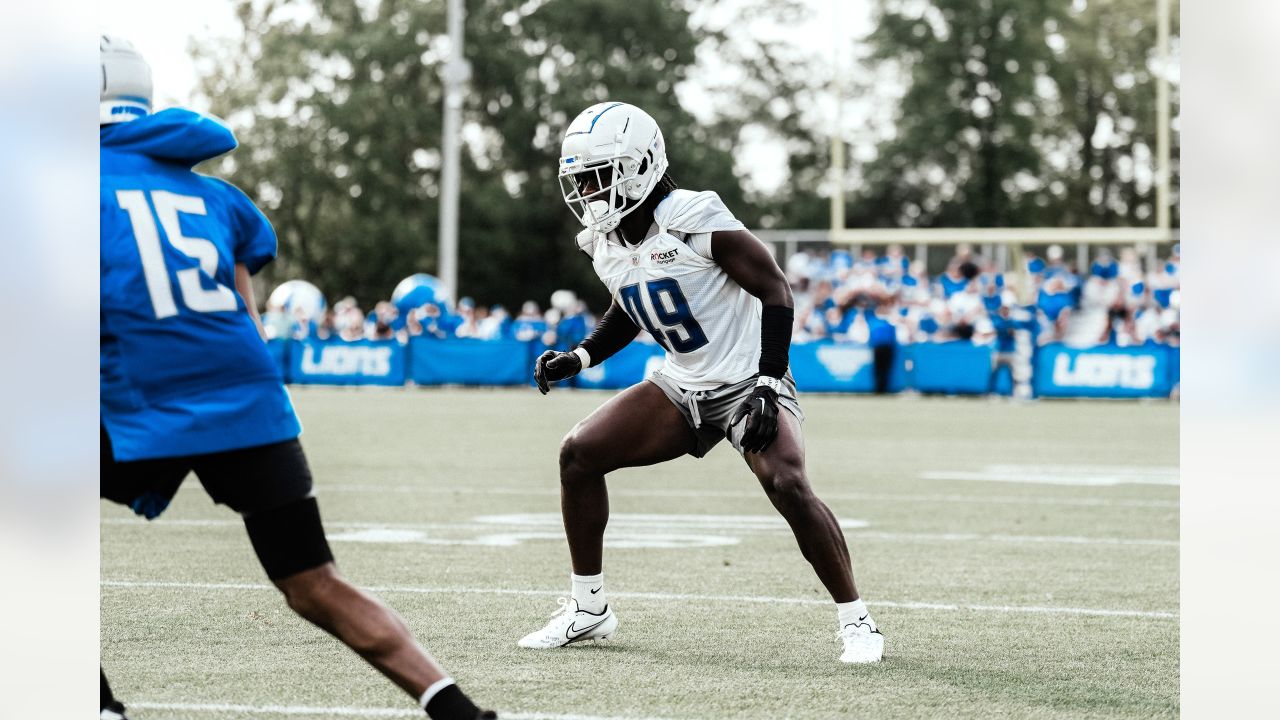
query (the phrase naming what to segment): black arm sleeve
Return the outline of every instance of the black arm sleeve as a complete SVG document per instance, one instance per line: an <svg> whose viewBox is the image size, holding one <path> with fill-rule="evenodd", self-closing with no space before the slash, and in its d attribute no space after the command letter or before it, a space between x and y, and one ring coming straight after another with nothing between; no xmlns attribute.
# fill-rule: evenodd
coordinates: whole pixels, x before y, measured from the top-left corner
<svg viewBox="0 0 1280 720"><path fill-rule="evenodd" d="M761 335L761 354L758 368L761 375L780 379L786 372L789 362L789 353L794 315L793 308L780 305L767 305L763 307Z"/></svg>
<svg viewBox="0 0 1280 720"><path fill-rule="evenodd" d="M641 331L622 308L614 301L588 336L579 344L590 356L592 366L599 365L632 342Z"/></svg>

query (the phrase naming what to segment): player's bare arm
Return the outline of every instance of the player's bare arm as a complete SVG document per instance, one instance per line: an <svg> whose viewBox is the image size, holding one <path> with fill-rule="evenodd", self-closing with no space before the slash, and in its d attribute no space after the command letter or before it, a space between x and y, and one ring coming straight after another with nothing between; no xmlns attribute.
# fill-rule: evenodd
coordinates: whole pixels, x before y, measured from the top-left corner
<svg viewBox="0 0 1280 720"><path fill-rule="evenodd" d="M790 285L768 246L748 230L717 231L711 235L711 248L714 259L735 282L752 295L759 298L764 306L774 305L792 308L794 303Z"/></svg>
<svg viewBox="0 0 1280 720"><path fill-rule="evenodd" d="M258 311L251 280L251 274L245 263L237 263L235 267L235 288L245 304L248 313L252 319L261 338L266 341L267 337Z"/></svg>
<svg viewBox="0 0 1280 720"><path fill-rule="evenodd" d="M794 320L793 299L789 284L768 247L747 230L716 231L711 237L711 255L729 277L762 302L760 371L757 386L738 408L731 421L731 427L744 421L743 447L747 453L761 453L768 449L778 434L778 394L787 368L791 329Z"/></svg>

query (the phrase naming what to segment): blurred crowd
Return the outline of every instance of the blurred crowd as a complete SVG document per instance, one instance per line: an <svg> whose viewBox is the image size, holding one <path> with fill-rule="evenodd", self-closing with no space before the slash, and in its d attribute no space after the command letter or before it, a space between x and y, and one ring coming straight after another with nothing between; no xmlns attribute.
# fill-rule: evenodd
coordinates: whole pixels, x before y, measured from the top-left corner
<svg viewBox="0 0 1280 720"><path fill-rule="evenodd" d="M1027 253L1023 258L1025 273L1005 275L993 258L981 256L969 245L959 245L941 273L931 278L920 260L911 260L898 245L889 245L882 254L868 249L856 256L843 248L796 252L787 259L785 269L796 299L795 342L828 340L862 343L876 348L917 343L959 341L993 346L997 354L1029 358L1032 347L1056 341L1075 346L1178 344L1180 315L1179 247L1174 244L1168 256L1146 269L1134 248L1123 248L1116 257L1106 250L1096 251L1087 269L1066 261L1061 246L1049 246L1043 254ZM428 338L449 338L538 340L552 347L570 348L586 336L596 322L583 301L568 289L554 292L545 311L535 300L527 300L514 315L503 305L484 306L465 296L453 307L430 294L407 294L394 301L378 301L371 310L362 309L354 298L346 297L329 306L285 303L272 296L262 317L268 337L346 341Z"/></svg>
<svg viewBox="0 0 1280 720"><path fill-rule="evenodd" d="M404 343L415 336L439 339L466 338L481 340L513 339L523 341L540 340L549 346L571 346L585 337L594 323L585 305L572 291L560 290L552 295L550 306L544 312L536 301L527 300L514 316L501 304L486 306L477 304L471 297L462 297L454 307L433 298L415 306L379 300L369 312L362 309L354 298L346 297L328 307L314 311L301 305L291 308L282 302L269 302L263 316L263 324L268 338L313 339L352 342L364 340L398 340Z"/></svg>
<svg viewBox="0 0 1280 720"><path fill-rule="evenodd" d="M833 339L877 345L956 341L995 345L998 352L1013 352L1019 336L1029 343L1063 342L1077 346L1112 345L1179 344L1179 247L1174 245L1168 257L1146 270L1134 248L1124 248L1116 258L1107 250L1098 251L1087 270L1065 262L1062 247L1052 244L1043 255L1025 254L1025 274L1005 276L993 258L982 257L968 245L959 245L941 274L930 278L921 262L909 259L900 246L892 245L881 255L869 249L856 258L846 250L796 252L785 265L796 299L795 341Z"/></svg>

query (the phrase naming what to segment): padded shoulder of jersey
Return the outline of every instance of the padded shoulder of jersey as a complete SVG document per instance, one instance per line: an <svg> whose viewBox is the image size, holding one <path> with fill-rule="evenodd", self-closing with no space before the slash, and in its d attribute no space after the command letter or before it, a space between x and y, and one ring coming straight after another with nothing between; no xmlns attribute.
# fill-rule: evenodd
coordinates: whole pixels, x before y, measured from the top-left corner
<svg viewBox="0 0 1280 720"><path fill-rule="evenodd" d="M655 220L661 230L666 232L677 231L692 235L719 231L742 230L746 227L733 216L716 193L712 191L697 192L686 190L674 190L657 207L654 214Z"/></svg>

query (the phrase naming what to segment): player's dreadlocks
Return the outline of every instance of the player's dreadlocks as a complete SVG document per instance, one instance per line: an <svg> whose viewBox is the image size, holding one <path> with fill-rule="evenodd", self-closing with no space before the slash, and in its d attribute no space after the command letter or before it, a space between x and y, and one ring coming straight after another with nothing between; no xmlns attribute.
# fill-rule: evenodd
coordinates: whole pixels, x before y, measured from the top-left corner
<svg viewBox="0 0 1280 720"><path fill-rule="evenodd" d="M652 194L662 199L671 192L678 189L678 185L669 173L665 173L658 182Z"/></svg>

